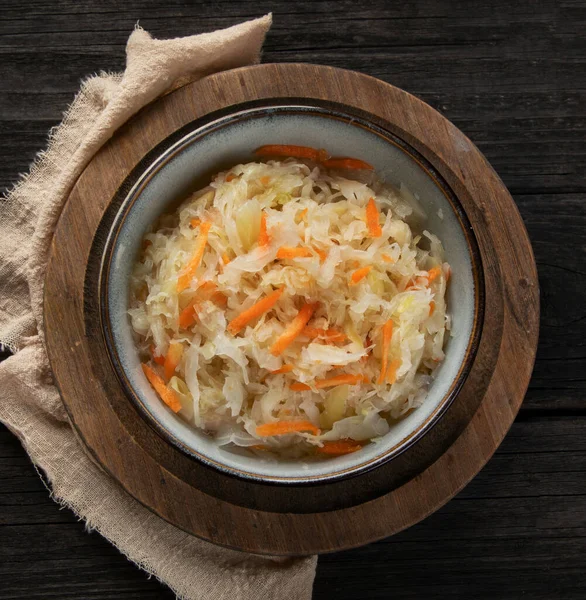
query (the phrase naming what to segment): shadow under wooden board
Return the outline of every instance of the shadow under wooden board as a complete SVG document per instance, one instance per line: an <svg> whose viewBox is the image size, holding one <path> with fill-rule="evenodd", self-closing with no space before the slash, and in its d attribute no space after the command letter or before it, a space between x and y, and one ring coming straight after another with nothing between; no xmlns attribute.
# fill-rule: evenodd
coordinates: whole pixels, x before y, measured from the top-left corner
<svg viewBox="0 0 586 600"><path fill-rule="evenodd" d="M503 439L520 406L530 378L537 344L539 311L537 275L531 248L520 216L506 188L476 147L457 128L426 104L396 87L358 73L313 65L282 64L254 66L216 74L186 86L154 102L123 126L92 160L76 183L59 221L52 246L45 286L45 329L50 360L67 412L91 456L140 502L171 523L195 535L218 544L257 553L289 555L334 551L364 544L393 534L419 521L448 501L482 468ZM465 384L446 414L422 439L394 460L364 475L324 485L288 487L255 483L220 474L168 444L138 414L121 389L105 352L96 291L101 250L116 208L153 153L171 142L197 119L234 105L285 98L314 99L344 105L348 110L364 111L423 155L456 194L474 230L482 260L486 310L477 354Z"/></svg>

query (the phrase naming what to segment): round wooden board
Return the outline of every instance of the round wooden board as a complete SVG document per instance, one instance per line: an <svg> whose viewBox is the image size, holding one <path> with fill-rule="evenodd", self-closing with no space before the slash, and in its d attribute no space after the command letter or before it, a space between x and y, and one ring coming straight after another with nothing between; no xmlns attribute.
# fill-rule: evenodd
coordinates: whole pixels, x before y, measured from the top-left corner
<svg viewBox="0 0 586 600"><path fill-rule="evenodd" d="M294 555L333 551L361 545L393 534L421 520L449 500L482 468L505 436L519 408L528 384L536 352L539 318L537 273L528 237L511 196L481 153L461 132L432 108L405 92L360 73L312 65L283 64L255 66L217 74L183 87L150 105L117 132L113 139L97 154L80 177L61 216L52 245L45 287L46 342L53 371L69 416L93 458L135 498L172 524L215 543L256 553ZM351 489L362 489L359 478L342 484L338 490L330 485L307 487L302 494L323 499L323 512L309 512L303 503L277 511L264 510L263 498L287 497L284 488L243 484L233 478L221 479L160 439L134 411L122 393L105 355L95 355L103 340L95 319L88 318L95 310L93 283L97 273L91 259L107 233L103 226L128 184L127 178L155 146L197 118L233 105L264 99L287 98L325 100L370 113L394 133L413 146L433 165L459 198L475 232L483 263L486 304L480 347L470 375L452 408L409 454L387 467L395 479L384 489L377 488L368 501L359 504ZM341 495L346 507L327 500Z"/></svg>

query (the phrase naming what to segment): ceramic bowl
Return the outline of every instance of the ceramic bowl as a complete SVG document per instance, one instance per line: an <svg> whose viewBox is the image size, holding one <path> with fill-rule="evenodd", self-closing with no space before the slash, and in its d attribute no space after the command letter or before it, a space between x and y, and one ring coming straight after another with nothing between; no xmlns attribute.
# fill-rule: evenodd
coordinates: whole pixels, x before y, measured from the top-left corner
<svg viewBox="0 0 586 600"><path fill-rule="evenodd" d="M418 440L437 423L465 381L476 351L483 308L482 270L475 238L457 198L427 161L410 146L366 115L341 107L313 101L309 104L280 101L245 107L241 106L193 123L182 131L183 137L162 143L148 158L142 172L122 204L109 236L102 263L100 294L102 324L111 360L127 395L150 425L167 441L207 465L238 477L281 484L326 482L362 473L394 458ZM129 280L132 267L140 250L142 237L162 213L173 210L189 192L206 184L212 174L239 163L252 160L254 148L274 142L326 148L331 155L354 156L371 163L383 180L398 186L403 184L414 194L427 216L423 226L440 237L453 274L446 294L453 327L445 347L446 358L438 369L425 402L392 427L380 442L368 445L356 453L317 462L265 459L219 447L212 438L183 421L161 402L143 375L128 316Z"/></svg>

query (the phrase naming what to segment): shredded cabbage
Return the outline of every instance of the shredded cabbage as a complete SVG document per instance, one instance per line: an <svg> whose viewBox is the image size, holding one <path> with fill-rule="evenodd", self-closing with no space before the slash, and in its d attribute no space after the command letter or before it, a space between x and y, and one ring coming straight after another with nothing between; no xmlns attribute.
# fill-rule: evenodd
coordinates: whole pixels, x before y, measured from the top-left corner
<svg viewBox="0 0 586 600"><path fill-rule="evenodd" d="M184 352L168 385L181 401L180 417L214 436L220 445L270 449L282 455L307 456L329 442L347 439L368 442L386 434L394 421L423 403L437 367L444 358L443 345L451 323L446 311L446 287L450 272L439 238L428 231L411 230L423 216L420 205L403 185L399 191L372 178L367 183L347 178L306 160L293 159L242 164L215 176L209 186L189 197L174 214L163 216L144 240L143 249L132 271L129 315L141 359L162 375L162 368L153 358L166 355L171 341L182 343ZM255 431L260 424L304 420L320 428L319 434L302 431L261 438ZM283 335L306 302L315 306L309 321L279 353L271 350L276 339ZM203 222L211 223L203 254L184 290L178 291L178 280L192 260ZM277 290L283 290L276 303L247 321L238 332L231 332L230 323ZM382 235L371 236L365 210L371 198L378 208ZM391 320L393 325L387 348L383 353L383 326ZM279 248L300 251L299 257L278 258ZM259 244L264 214L269 243ZM355 283L352 274L369 266L367 275ZM386 376L379 380L386 356Z"/></svg>

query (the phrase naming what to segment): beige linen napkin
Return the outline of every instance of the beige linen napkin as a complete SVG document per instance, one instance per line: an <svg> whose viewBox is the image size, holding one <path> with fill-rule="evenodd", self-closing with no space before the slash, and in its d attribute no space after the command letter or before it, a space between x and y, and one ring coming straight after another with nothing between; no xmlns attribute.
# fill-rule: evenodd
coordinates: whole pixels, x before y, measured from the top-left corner
<svg viewBox="0 0 586 600"><path fill-rule="evenodd" d="M73 184L96 151L109 139L117 128L147 103L175 87L211 73L258 62L262 43L271 22L271 15L217 32L169 40L157 40L138 27L128 39L126 71L122 74L103 74L86 79L60 125L51 132L47 150L41 153L29 172L0 203L0 341L15 353L0 365L0 419L18 436L34 463L44 471L51 482L54 499L87 521L88 527L99 531L133 562L170 586L181 599L239 600L310 599L317 558L288 559L259 557L221 548L186 534L145 509L88 459L72 430L52 379L43 340L42 294L48 251L57 221Z"/></svg>

